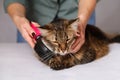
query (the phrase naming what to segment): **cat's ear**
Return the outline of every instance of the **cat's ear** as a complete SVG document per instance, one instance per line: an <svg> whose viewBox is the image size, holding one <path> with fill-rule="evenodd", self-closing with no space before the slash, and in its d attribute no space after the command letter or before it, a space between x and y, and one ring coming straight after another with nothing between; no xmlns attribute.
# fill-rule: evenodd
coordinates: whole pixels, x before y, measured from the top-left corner
<svg viewBox="0 0 120 80"><path fill-rule="evenodd" d="M47 25L40 26L40 28L48 30L53 30L53 25L51 24L45 24Z"/></svg>
<svg viewBox="0 0 120 80"><path fill-rule="evenodd" d="M77 18L75 19L69 20L69 24L71 24L77 21L79 19Z"/></svg>
<svg viewBox="0 0 120 80"><path fill-rule="evenodd" d="M45 26L41 26L40 25L39 30L42 36L44 36L48 35L48 33L52 30L52 26L50 25L43 25Z"/></svg>
<svg viewBox="0 0 120 80"><path fill-rule="evenodd" d="M78 30L79 19L77 18L78 19L74 19L69 21L70 27L76 31Z"/></svg>

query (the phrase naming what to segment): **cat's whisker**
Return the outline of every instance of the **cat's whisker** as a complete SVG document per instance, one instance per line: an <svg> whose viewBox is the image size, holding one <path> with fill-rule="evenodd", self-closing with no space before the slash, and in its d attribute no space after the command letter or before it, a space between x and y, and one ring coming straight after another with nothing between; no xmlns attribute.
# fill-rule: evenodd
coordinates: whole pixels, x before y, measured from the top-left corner
<svg viewBox="0 0 120 80"><path fill-rule="evenodd" d="M45 53L43 57L42 55L42 61L45 62L51 59L54 55L54 54L47 53L46 55Z"/></svg>

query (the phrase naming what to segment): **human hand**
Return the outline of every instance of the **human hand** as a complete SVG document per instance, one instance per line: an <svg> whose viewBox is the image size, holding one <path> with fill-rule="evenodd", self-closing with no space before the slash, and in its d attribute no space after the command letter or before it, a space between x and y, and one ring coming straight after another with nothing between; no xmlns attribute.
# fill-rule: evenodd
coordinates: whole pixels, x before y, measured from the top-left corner
<svg viewBox="0 0 120 80"><path fill-rule="evenodd" d="M75 53L80 50L80 49L84 43L85 41L85 28L80 21L79 23L78 21L78 31L75 32L77 33L75 33L77 37L76 38L75 42L73 43L71 47L71 51L69 52L74 53Z"/></svg>
<svg viewBox="0 0 120 80"><path fill-rule="evenodd" d="M18 29L22 35L23 37L33 49L34 47L36 42L33 37L32 34L33 33L35 33L33 29L31 28L30 23L25 17L16 16L14 19L14 21ZM37 27L41 26L40 25L34 22L31 23L33 24Z"/></svg>

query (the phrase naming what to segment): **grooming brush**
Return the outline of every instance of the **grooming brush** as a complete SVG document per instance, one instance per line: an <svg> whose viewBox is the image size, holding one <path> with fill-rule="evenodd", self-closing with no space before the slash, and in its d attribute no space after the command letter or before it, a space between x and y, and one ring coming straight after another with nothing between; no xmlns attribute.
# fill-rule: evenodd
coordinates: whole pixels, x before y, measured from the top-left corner
<svg viewBox="0 0 120 80"><path fill-rule="evenodd" d="M35 32L36 33L32 33L33 38L37 41L36 42L34 49L35 51L39 56L43 62L45 62L52 58L55 54L49 49L46 47L42 41L42 38L40 30L39 31L37 27L35 27L35 25L31 23L31 26L32 28Z"/></svg>

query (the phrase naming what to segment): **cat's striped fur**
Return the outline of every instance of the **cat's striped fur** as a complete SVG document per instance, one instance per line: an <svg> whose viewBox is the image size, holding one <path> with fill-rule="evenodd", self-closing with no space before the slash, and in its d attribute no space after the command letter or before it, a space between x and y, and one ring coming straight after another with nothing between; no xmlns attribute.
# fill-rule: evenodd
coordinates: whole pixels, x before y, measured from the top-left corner
<svg viewBox="0 0 120 80"><path fill-rule="evenodd" d="M83 64L88 63L104 56L109 53L109 47L107 46L111 43L116 42L120 42L120 37L119 35L111 39L106 36L104 32L99 29L99 28L89 24L86 26L85 37L85 42L81 48L78 52L73 54L71 53L69 53L69 49L72 44L74 41L76 37L75 34L74 34L77 29L77 20L70 20L62 19L59 19L41 27L40 28L41 33L42 31L43 40L47 47L52 50L55 54L53 57L46 62L44 63L48 65L53 69L58 70L68 68L79 64Z"/></svg>

